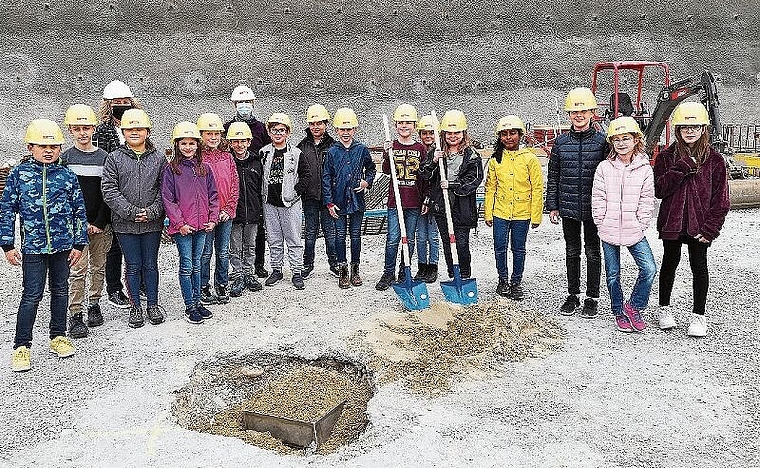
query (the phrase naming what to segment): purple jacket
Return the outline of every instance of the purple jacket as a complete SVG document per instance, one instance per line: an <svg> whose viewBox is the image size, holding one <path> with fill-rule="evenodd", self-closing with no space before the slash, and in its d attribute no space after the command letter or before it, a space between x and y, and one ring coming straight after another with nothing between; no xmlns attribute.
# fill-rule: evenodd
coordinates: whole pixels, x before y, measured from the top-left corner
<svg viewBox="0 0 760 468"><path fill-rule="evenodd" d="M182 226L187 224L197 230L202 230L204 225L210 221L217 222L219 214L219 204L216 185L212 171L208 164L203 163L207 175L203 177L197 175L192 161L185 159L180 164L181 174L175 174L172 170L170 165L166 165L164 170L161 190L163 203L170 222L168 229L168 235L177 234Z"/></svg>
<svg viewBox="0 0 760 468"><path fill-rule="evenodd" d="M662 199L657 221L657 228L661 239L676 240L682 235L693 237L699 234L711 241L717 238L730 207L726 164L722 156L710 147L710 153L703 165L698 168L695 162L689 157L676 159L674 143L658 155L654 166L655 184L655 196Z"/></svg>

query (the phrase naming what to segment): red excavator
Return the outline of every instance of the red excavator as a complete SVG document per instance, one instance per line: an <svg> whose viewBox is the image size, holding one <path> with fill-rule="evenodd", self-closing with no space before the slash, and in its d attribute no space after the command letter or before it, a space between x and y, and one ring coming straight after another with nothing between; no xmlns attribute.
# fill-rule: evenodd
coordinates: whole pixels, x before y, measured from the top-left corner
<svg viewBox="0 0 760 468"><path fill-rule="evenodd" d="M698 95L708 111L712 145L724 155L730 179L747 179L747 160L756 160L760 168L760 154L748 155L743 147L760 148L760 134L758 125L724 126L720 116L720 105L714 75L707 69L701 75L671 82L669 66L663 62L641 61L598 62L593 69L591 89L597 97L599 107L595 124L605 130L610 120L625 115L630 116L637 120L646 138L646 150L653 162L658 152L671 143L670 117L675 108L683 101L692 96ZM733 208L760 207L760 179L749 180L731 180L731 199ZM528 143L545 150L548 154L556 136L570 127L561 127L558 122L557 126L533 126L527 137ZM734 159L735 152L738 159L744 160L745 166L737 164ZM755 128L753 146L748 143ZM650 104L656 103L650 112ZM739 142L738 146L733 145L734 140Z"/></svg>

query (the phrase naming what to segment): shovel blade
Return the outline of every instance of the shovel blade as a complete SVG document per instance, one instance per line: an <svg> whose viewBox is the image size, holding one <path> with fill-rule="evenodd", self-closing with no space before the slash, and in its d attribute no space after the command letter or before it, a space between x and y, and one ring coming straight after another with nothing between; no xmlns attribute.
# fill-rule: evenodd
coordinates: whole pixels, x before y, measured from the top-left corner
<svg viewBox="0 0 760 468"><path fill-rule="evenodd" d="M449 281L440 281L443 294L447 301L454 303L465 305L476 304L478 299L477 284L475 278L462 279L458 264L454 268L454 279Z"/></svg>
<svg viewBox="0 0 760 468"><path fill-rule="evenodd" d="M400 299L403 305L407 310L414 311L423 310L430 307L430 299L426 283L419 281L411 280L411 271L409 267L405 267L405 281L402 283L393 284L392 287Z"/></svg>

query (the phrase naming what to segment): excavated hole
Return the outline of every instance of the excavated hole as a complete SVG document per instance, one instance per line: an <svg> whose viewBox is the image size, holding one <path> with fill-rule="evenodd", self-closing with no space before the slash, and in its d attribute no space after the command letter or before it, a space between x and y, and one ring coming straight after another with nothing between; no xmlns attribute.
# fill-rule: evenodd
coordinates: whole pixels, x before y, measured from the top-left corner
<svg viewBox="0 0 760 468"><path fill-rule="evenodd" d="M367 404L375 389L372 376L362 364L334 357L324 357L314 360L268 353L227 356L197 364L190 376L190 382L178 391L172 410L180 425L190 430L239 438L250 444L282 453L309 453L328 454L357 439L368 425ZM348 401L329 438L316 449L313 445L305 449L289 446L268 434L245 429L242 416L244 410L252 410L277 416L308 421L322 414L344 400Z"/></svg>

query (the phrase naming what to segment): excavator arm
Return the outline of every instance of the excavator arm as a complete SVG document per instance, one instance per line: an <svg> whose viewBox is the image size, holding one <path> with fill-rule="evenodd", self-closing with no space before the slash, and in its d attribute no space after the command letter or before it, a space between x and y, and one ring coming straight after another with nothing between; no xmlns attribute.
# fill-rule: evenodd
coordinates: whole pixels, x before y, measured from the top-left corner
<svg viewBox="0 0 760 468"><path fill-rule="evenodd" d="M718 150L723 151L725 144L722 139L722 128L720 119L718 95L714 77L710 71L706 70L702 74L699 81L690 77L672 84L663 88L658 97L658 101L644 132L646 139L646 152L651 155L659 143L660 138L668 120L675 109L682 101L696 94L703 93L701 100L707 109L710 117L711 125L711 135L713 144Z"/></svg>

